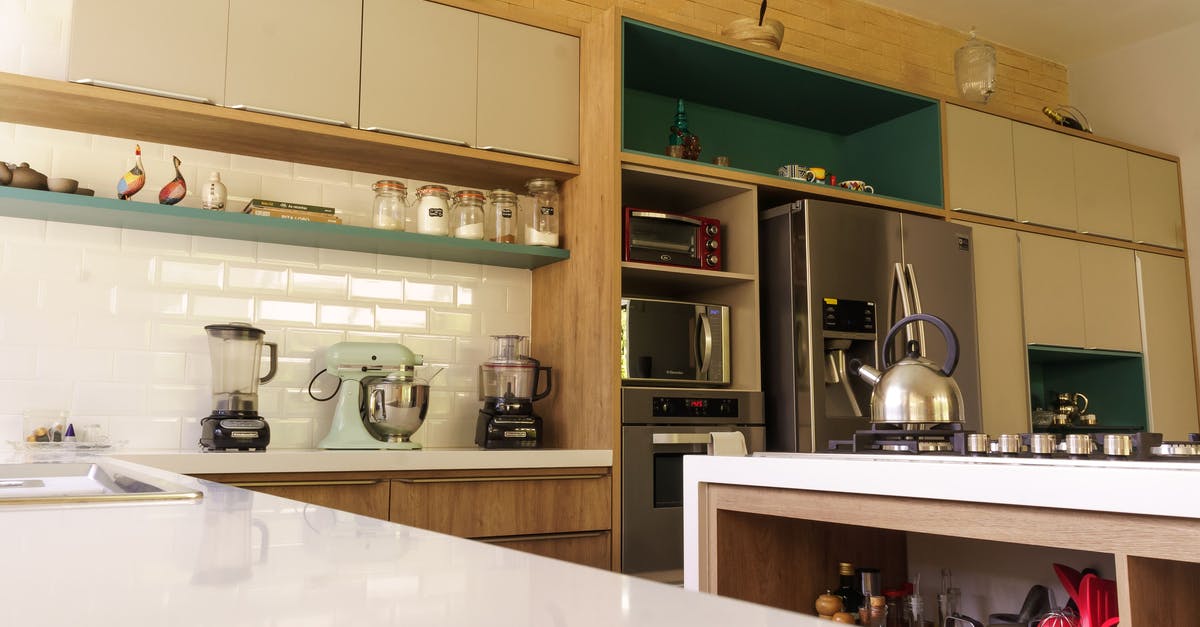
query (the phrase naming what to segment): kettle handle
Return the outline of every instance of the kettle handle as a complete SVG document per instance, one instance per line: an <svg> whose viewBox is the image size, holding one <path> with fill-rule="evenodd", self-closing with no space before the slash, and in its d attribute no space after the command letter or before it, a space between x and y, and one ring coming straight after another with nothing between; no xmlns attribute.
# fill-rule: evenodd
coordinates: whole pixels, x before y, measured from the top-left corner
<svg viewBox="0 0 1200 627"><path fill-rule="evenodd" d="M889 363L889 348L897 333L909 324L918 321L923 321L931 323L941 331L947 343L947 357L941 371L945 376L949 376L953 373L957 366L959 356L957 336L947 323L939 317L929 314L919 313L902 318L887 332L881 352L883 369L889 368L892 364Z"/></svg>

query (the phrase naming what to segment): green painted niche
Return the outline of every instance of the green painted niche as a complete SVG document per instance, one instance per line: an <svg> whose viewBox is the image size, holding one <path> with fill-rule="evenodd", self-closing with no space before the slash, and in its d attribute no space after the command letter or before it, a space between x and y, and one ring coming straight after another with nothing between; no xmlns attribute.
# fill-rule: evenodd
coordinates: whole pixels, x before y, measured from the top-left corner
<svg viewBox="0 0 1200 627"><path fill-rule="evenodd" d="M701 137L701 162L710 163L715 156L729 156L733 168L773 176L784 163L824 167L840 180L861 179L875 186L877 194L942 208L941 118L936 100L842 76L626 19L623 28L622 149L663 156L677 100L684 99L690 129Z"/></svg>
<svg viewBox="0 0 1200 627"><path fill-rule="evenodd" d="M1028 346L1031 404L1032 409L1042 408L1051 409L1059 392L1081 392L1089 399L1087 412L1096 414L1098 427L1118 428L1122 430L1145 430L1148 422L1147 402L1143 357L1141 353L1033 345Z"/></svg>

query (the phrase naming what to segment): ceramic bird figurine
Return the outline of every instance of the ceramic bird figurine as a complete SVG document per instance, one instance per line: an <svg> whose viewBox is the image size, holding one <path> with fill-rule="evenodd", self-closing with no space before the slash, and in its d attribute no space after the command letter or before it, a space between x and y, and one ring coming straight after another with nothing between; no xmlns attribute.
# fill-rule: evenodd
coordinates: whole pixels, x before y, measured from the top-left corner
<svg viewBox="0 0 1200 627"><path fill-rule="evenodd" d="M125 173L121 179L117 182L117 190L118 198L122 200L128 200L135 194L142 189L145 183L145 173L142 165L141 156L140 145L136 145L136 162L133 168Z"/></svg>
<svg viewBox="0 0 1200 627"><path fill-rule="evenodd" d="M166 184L160 191L159 196L159 203L166 205L173 205L179 202L186 196L187 192L186 182L179 169L181 162L177 156L173 156L173 162L175 169L176 175L174 179Z"/></svg>

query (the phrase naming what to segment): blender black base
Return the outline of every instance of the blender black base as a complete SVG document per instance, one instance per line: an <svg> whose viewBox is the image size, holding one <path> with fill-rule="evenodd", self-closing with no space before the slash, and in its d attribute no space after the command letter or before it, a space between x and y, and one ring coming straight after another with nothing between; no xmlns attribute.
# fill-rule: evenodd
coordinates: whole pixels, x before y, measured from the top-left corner
<svg viewBox="0 0 1200 627"><path fill-rule="evenodd" d="M270 440L270 430L266 420L254 413L228 414L219 414L215 413L203 419L201 425L202 431L199 443L205 451L264 451Z"/></svg>
<svg viewBox="0 0 1200 627"><path fill-rule="evenodd" d="M478 416L475 440L476 445L486 449L512 449L541 448L542 419L535 415L498 415L480 412Z"/></svg>

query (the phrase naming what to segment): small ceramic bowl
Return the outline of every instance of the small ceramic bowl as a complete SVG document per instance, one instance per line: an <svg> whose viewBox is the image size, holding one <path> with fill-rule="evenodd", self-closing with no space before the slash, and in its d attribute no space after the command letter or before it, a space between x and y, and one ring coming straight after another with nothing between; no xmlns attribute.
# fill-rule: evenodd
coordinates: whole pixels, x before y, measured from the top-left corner
<svg viewBox="0 0 1200 627"><path fill-rule="evenodd" d="M85 188L79 188L75 190L75 194L79 195L90 196L94 196L95 192L93 189Z"/></svg>
<svg viewBox="0 0 1200 627"><path fill-rule="evenodd" d="M68 178L49 178L47 184L50 191L64 193L72 194L76 192L79 184L77 180Z"/></svg>

